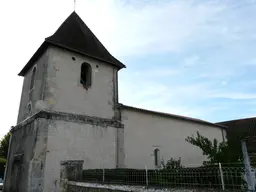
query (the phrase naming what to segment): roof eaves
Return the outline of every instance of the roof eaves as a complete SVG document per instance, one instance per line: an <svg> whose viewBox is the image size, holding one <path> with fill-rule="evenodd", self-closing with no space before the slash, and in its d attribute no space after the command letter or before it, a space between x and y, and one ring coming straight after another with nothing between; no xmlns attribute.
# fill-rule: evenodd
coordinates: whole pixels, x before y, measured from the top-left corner
<svg viewBox="0 0 256 192"><path fill-rule="evenodd" d="M74 49L52 42L46 38L45 40L33 55L27 63L23 68L18 74L18 76L25 76L25 75L27 72L36 61L44 52L47 48L49 44L62 48L78 53L92 58L100 61L105 62L112 65L116 67L118 67L118 69L126 68L127 67L123 64L114 63L107 61L104 60L91 55L89 55Z"/></svg>
<svg viewBox="0 0 256 192"><path fill-rule="evenodd" d="M18 76L25 76L25 75L27 72L32 66L41 55L43 54L47 47L47 43L45 42L44 41L41 45L33 55L27 63L23 68L18 74Z"/></svg>
<svg viewBox="0 0 256 192"><path fill-rule="evenodd" d="M73 48L71 48L67 46L60 44L56 43L52 41L47 38L44 40L49 43L58 47L62 48L78 53L92 58L97 60L102 61L115 66L119 68L119 69L123 68L127 68L126 67L123 63L120 62L120 65L119 63L115 63L99 58L85 53Z"/></svg>
<svg viewBox="0 0 256 192"><path fill-rule="evenodd" d="M198 119L182 116L168 113L161 112L149 110L135 107L131 106L123 105L124 104L119 104L120 109L121 108L125 108L133 110L140 111L147 113L156 114L161 116L170 117L183 120L189 121L202 124L208 125L224 129L228 128L226 126L222 125L215 124L210 122Z"/></svg>
<svg viewBox="0 0 256 192"><path fill-rule="evenodd" d="M256 117L249 117L251 118L247 118L237 119L231 120L219 122L215 123L218 124L231 123L233 123L241 121L251 120L256 119Z"/></svg>

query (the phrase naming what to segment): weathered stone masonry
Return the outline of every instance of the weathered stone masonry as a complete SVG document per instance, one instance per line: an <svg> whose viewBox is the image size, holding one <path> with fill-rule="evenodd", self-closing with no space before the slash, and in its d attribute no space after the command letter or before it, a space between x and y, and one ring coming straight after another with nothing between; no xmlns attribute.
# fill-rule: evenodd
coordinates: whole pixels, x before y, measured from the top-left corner
<svg viewBox="0 0 256 192"><path fill-rule="evenodd" d="M6 179L4 187L4 191L8 191L15 190L19 188L22 191L26 191L26 187L29 186L28 189L31 190L43 191L44 176L44 172L46 160L47 153L49 153L47 147L48 133L50 132L53 134L56 130L49 130L55 127L49 126L52 122L56 120L60 120L84 124L90 124L95 126L106 127L106 128L110 126L119 129L123 129L123 125L118 121L110 119L106 119L97 117L93 117L69 113L59 112L47 110L41 110L30 117L21 122L16 126L11 129L12 134L10 146L11 151L9 151L8 164L6 171L6 177L12 179ZM15 182L15 186L10 184Z"/></svg>
<svg viewBox="0 0 256 192"><path fill-rule="evenodd" d="M46 134L47 134L43 128L45 127L45 120L39 118L32 120L27 120L25 124L20 124L12 129L12 134L10 146L10 151L8 157L8 164L6 168L6 177L4 185L4 191L14 191L18 189L21 191L26 191L28 185L30 189L36 188L40 191L40 187L43 183L44 166L46 151L46 142L45 138Z"/></svg>

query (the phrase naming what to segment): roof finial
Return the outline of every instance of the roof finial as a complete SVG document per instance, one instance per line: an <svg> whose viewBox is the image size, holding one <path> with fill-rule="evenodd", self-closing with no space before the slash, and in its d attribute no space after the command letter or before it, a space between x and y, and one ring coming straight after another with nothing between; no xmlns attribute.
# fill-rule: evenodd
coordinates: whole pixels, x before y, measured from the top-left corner
<svg viewBox="0 0 256 192"><path fill-rule="evenodd" d="M76 9L76 0L74 0L74 12Z"/></svg>

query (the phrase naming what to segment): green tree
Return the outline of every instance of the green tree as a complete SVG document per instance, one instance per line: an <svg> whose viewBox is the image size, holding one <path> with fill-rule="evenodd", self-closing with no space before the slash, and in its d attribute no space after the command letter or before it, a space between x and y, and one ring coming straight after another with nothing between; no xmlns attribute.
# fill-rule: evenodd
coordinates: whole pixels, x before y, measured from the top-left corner
<svg viewBox="0 0 256 192"><path fill-rule="evenodd" d="M207 138L203 136L202 136L198 131L196 136L190 136L186 138L186 141L200 148L205 156L207 156L208 160L204 162L204 166L205 165L222 162L220 163L232 163L241 161L241 156L242 158L240 143L235 142L231 139L225 141L219 142L215 139L212 141Z"/></svg>
<svg viewBox="0 0 256 192"><path fill-rule="evenodd" d="M9 131L1 140L0 143L0 178L3 178L4 176L4 172L7 160L8 151L9 143L10 138L11 134Z"/></svg>
<svg viewBox="0 0 256 192"><path fill-rule="evenodd" d="M9 131L1 140L0 143L0 157L3 158L7 159L8 152L9 142L11 134Z"/></svg>
<svg viewBox="0 0 256 192"><path fill-rule="evenodd" d="M183 168L183 167L181 163L181 158L177 159L171 158L165 163L164 160L161 161L161 165L163 169L178 169Z"/></svg>

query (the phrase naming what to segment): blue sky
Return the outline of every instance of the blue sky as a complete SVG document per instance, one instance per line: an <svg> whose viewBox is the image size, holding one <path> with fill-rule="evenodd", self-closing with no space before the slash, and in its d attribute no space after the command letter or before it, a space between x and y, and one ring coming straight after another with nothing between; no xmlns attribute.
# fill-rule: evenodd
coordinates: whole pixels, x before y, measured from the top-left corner
<svg viewBox="0 0 256 192"><path fill-rule="evenodd" d="M121 101L128 104L151 109L195 117L214 122L254 116L256 111L255 106L256 93L255 89L256 77L255 79L256 65L255 53L256 47L256 28L253 21L256 19L256 1L162 1L158 4L159 8L159 14L156 22L146 29L145 39L152 37L156 38L152 42L144 45L140 48L143 52L131 57L127 56L123 57L125 62L129 68L122 71L120 77L121 85L120 87ZM156 13L158 8L152 3L151 11ZM150 5L146 3L142 9L147 10ZM127 90L126 85L129 80L129 86L133 89ZM134 96L126 99L126 95L132 95Z"/></svg>
<svg viewBox="0 0 256 192"><path fill-rule="evenodd" d="M164 0L122 0L77 0L76 11L110 52L117 58L126 64L127 68L120 71L119 76L119 97L121 103L138 107L198 118L214 122L256 116L256 79L255 75L256 69L256 27L255 23L256 17L256 0L250 0ZM44 40L54 32L73 10L73 0L67 0L22 0L0 1L0 22L4 27L0 32L0 45L2 69L5 73L0 76L3 93L0 98L3 103L1 113L2 127L0 131L0 136L6 133L16 122L21 92L22 80L17 74Z"/></svg>

